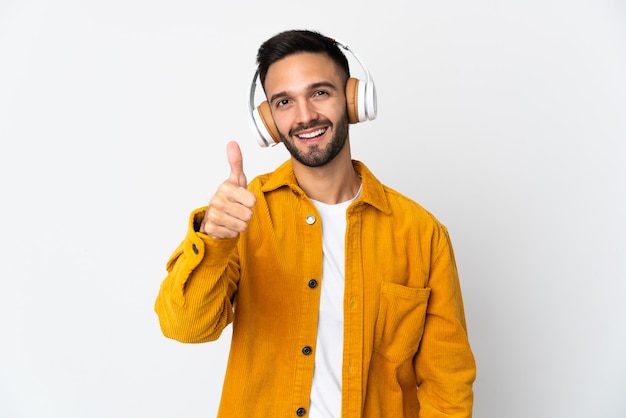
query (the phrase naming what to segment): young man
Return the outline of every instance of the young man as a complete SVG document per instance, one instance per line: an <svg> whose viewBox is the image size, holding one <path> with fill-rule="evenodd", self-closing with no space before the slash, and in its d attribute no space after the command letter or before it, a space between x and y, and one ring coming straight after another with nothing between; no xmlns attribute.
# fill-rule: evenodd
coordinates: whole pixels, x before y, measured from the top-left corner
<svg viewBox="0 0 626 418"><path fill-rule="evenodd" d="M231 173L206 206L192 213L186 237L167 263L168 274L162 284L155 306L165 336L184 342L195 343L216 340L227 325L233 321L232 342L219 412L220 417L471 417L475 364L467 336L463 305L453 252L446 228L416 203L380 183L363 163L351 160L346 82L349 78L348 61L333 40L311 31L284 31L265 42L258 51L258 70L275 127L292 157L272 173L259 176L247 186L239 146L232 141L226 148Z"/></svg>

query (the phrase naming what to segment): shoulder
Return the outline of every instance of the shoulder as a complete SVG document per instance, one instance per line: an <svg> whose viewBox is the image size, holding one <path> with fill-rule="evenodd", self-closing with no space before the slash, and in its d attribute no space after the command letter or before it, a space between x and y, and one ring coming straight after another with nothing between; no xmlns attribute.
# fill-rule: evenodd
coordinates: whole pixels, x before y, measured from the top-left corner
<svg viewBox="0 0 626 418"><path fill-rule="evenodd" d="M438 227L443 226L433 214L416 201L386 184L381 183L367 167L362 162L355 161L355 167L363 180L363 201L377 208L388 215L411 222L429 223Z"/></svg>
<svg viewBox="0 0 626 418"><path fill-rule="evenodd" d="M446 228L433 213L428 210L419 203L411 198L388 186L383 185L389 204L393 216L399 217L407 222L424 226L427 225L431 227L435 230L440 230L445 233Z"/></svg>
<svg viewBox="0 0 626 418"><path fill-rule="evenodd" d="M402 208L431 219L435 222L439 222L435 216L418 202L404 194L393 188L387 185L383 185L383 188L388 199L390 203L393 207Z"/></svg>

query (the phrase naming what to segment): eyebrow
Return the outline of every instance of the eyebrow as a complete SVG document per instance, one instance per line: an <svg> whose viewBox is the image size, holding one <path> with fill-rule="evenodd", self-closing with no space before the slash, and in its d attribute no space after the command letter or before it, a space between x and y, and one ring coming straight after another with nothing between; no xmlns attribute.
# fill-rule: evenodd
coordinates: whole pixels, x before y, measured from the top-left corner
<svg viewBox="0 0 626 418"><path fill-rule="evenodd" d="M337 88L333 83L327 81L323 81L321 82L317 82L312 84L308 86L308 90L314 90L321 87L326 87L331 89L336 92ZM288 96L288 94L286 91L282 91L271 96L269 103L273 103L278 99Z"/></svg>

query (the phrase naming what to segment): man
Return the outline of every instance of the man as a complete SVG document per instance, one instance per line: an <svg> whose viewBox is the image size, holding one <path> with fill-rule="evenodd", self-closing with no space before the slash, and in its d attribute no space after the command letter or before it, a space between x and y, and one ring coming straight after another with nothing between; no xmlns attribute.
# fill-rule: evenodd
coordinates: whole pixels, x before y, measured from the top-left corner
<svg viewBox="0 0 626 418"><path fill-rule="evenodd" d="M219 411L220 417L471 417L475 366L467 335L463 305L454 256L446 228L418 204L380 183L363 163L351 159L346 89L349 76L348 61L333 40L312 31L285 31L263 43L257 57L259 75L275 127L292 157L273 172L257 177L247 186L239 146L233 141L226 146L231 175L221 184L207 207L192 212L188 234L167 263L168 275L162 284L155 306L165 336L193 344L217 339L226 326L233 321L232 343Z"/></svg>

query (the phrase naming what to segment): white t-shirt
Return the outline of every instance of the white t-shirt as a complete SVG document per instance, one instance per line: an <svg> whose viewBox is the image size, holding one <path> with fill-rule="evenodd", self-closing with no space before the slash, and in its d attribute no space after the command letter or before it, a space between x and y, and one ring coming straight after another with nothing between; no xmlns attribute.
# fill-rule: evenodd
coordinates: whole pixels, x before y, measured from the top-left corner
<svg viewBox="0 0 626 418"><path fill-rule="evenodd" d="M315 362L309 410L308 417L313 418L332 418L341 416L341 401L344 317L343 319L345 260L346 209L360 193L360 189L354 199L334 205L330 205L317 201L313 201L321 217L322 223L323 266L317 340L315 348Z"/></svg>

